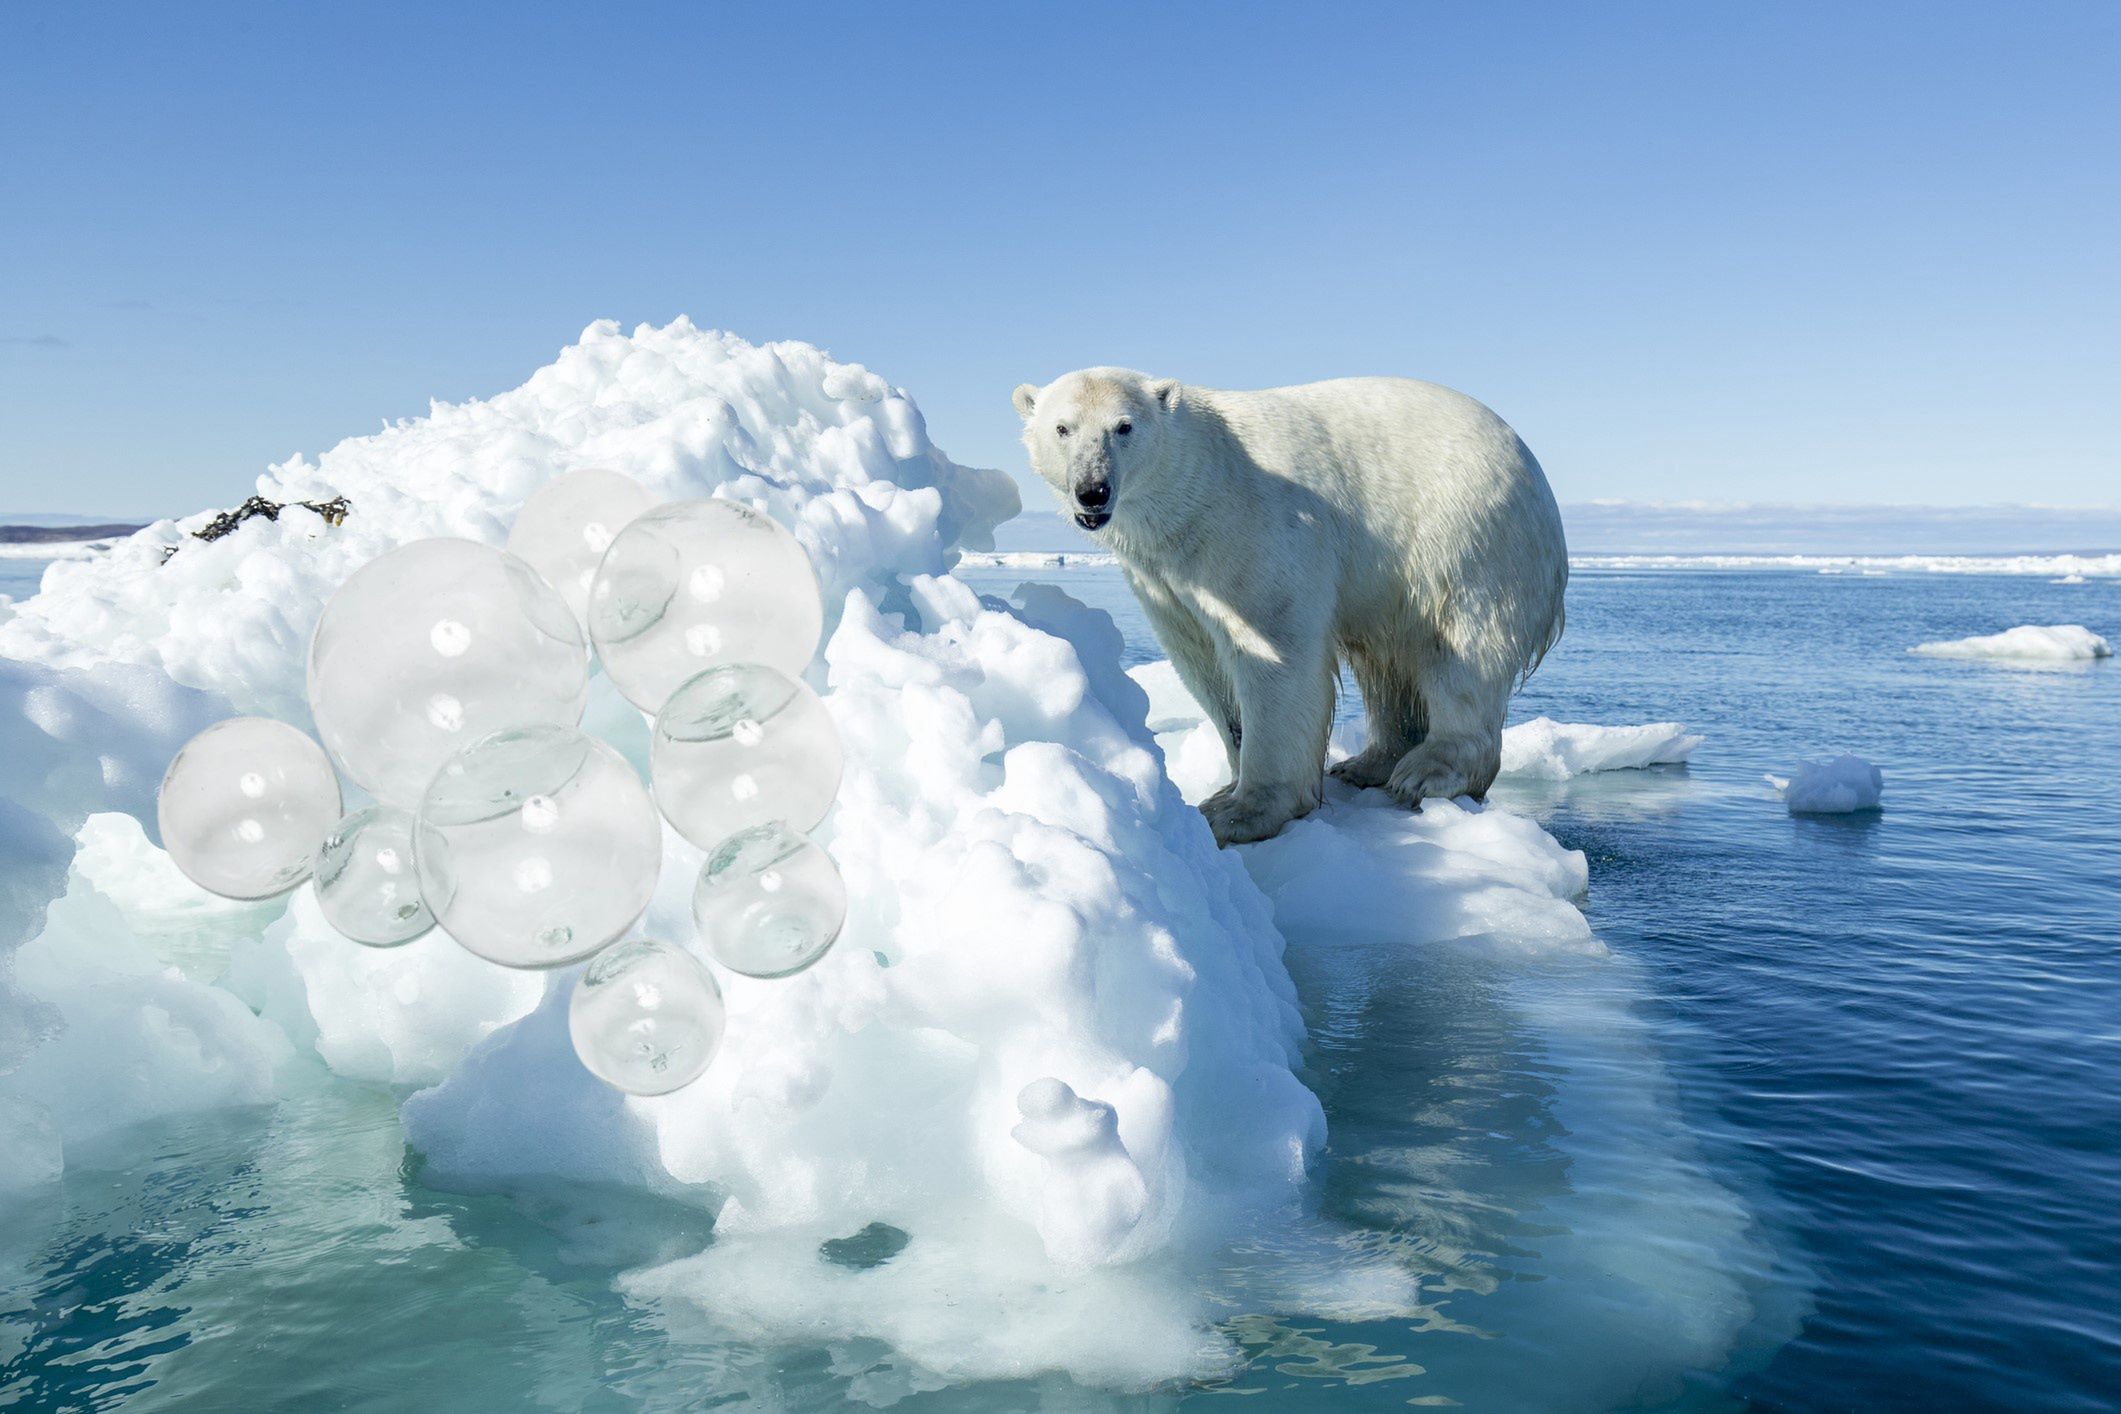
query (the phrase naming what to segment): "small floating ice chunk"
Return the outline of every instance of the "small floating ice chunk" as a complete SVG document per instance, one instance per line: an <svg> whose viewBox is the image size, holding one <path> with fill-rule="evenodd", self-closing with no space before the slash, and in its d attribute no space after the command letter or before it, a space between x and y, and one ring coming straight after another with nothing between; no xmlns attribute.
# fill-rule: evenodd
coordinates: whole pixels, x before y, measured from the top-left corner
<svg viewBox="0 0 2121 1414"><path fill-rule="evenodd" d="M1910 650L1917 655L1961 659L2024 659L2048 661L2085 661L2113 656L2109 641L2082 625L2022 625L1997 634L1923 643Z"/></svg>
<svg viewBox="0 0 2121 1414"><path fill-rule="evenodd" d="M1681 723L1665 722L1631 726L1608 726L1558 722L1543 716L1505 729L1502 741L1502 774L1560 781L1588 773L1684 763L1705 738L1687 731Z"/></svg>
<svg viewBox="0 0 2121 1414"><path fill-rule="evenodd" d="M1787 779L1770 774L1764 778L1783 794L1789 814L1842 814L1879 809L1883 782L1881 770L1858 756L1844 754L1822 762L1801 762Z"/></svg>

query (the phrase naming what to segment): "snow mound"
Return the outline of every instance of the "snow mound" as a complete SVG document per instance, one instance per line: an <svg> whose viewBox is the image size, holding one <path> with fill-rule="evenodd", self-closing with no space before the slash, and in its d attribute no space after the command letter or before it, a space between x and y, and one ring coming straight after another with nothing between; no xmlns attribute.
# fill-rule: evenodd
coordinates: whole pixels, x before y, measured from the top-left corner
<svg viewBox="0 0 2121 1414"><path fill-rule="evenodd" d="M2112 656L2112 647L2106 639L2081 625L2020 626L1995 634L1924 643L1908 650L1917 655L1961 659L2010 659L2050 661L2088 661Z"/></svg>
<svg viewBox="0 0 2121 1414"><path fill-rule="evenodd" d="M789 525L817 563L833 624L811 670L847 745L847 781L822 837L846 874L854 907L843 939L815 969L779 982L723 977L729 1015L723 1058L698 1085L653 1101L618 1096L582 1071L560 1025L570 984L488 969L439 936L384 954L346 945L303 892L241 923L222 986L207 987L122 948L126 913L151 914L167 881L124 851L99 851L98 871L122 904L85 889L47 927L4 998L20 1044L1 1083L16 1130L42 1137L10 1166L31 1182L64 1161L57 1146L154 1111L268 1099L289 1036L343 1075L432 1086L404 1104L404 1126L430 1184L482 1189L586 1178L679 1194L717 1213L712 1248L640 1280L642 1292L733 1327L803 1339L821 1322L902 1340L911 1359L957 1378L1062 1367L1124 1384L1218 1372L1236 1358L1196 1280L1225 1246L1261 1222L1300 1231L1303 1183L1324 1138L1320 1104L1296 1077L1304 1032L1269 905L1162 773L1110 618L1034 586L1012 608L985 604L948 571L1018 505L1006 476L957 466L930 445L914 404L874 376L798 344L758 347L682 323L625 335L603 324L510 394L452 406L272 469L257 488L275 501L350 499L343 527L296 509L201 543L166 521L87 561L63 563L0 630L8 687L0 733L36 748L7 756L9 870L25 874L9 944L38 933L45 903L66 890L75 834L94 811L145 812L163 764L197 725L237 709L303 722L303 646L326 598L359 565L401 543L438 533L501 543L517 506L548 477L580 465L616 467L663 496L718 495L747 502ZM673 834L644 931L689 942L689 891L701 856ZM819 1272L819 1246L881 1228L906 1234L903 1262ZM589 714L635 760L646 741L640 719L601 694ZM1392 1309L1409 1282L1341 1263L1366 1300ZM1012 1343L967 1338L1010 1302L1028 1323ZM1061 1333L1078 1308L1105 1312L1106 1339Z"/></svg>
<svg viewBox="0 0 2121 1414"><path fill-rule="evenodd" d="M1607 726L1558 722L1542 716L1504 729L1502 741L1502 774L1562 782L1587 773L1685 763L1704 739L1678 723L1667 722L1630 726Z"/></svg>
<svg viewBox="0 0 2121 1414"><path fill-rule="evenodd" d="M1822 762L1805 762L1796 767L1788 778L1766 775L1767 781L1782 794L1790 814L1843 814L1874 810L1880 807L1883 784L1882 773L1876 766L1854 755L1843 754Z"/></svg>
<svg viewBox="0 0 2121 1414"><path fill-rule="evenodd" d="M107 555L50 566L42 589L0 627L0 655L66 665L108 661L153 665L178 683L220 693L235 709L307 724L303 651L325 600L355 569L395 546L430 536L458 536L500 546L520 504L554 473L603 466L635 477L661 498L718 495L767 511L796 533L815 562L829 609L858 587L895 610L903 604L902 577L947 572L960 546L988 546L993 525L1017 513L1019 498L1007 476L958 466L933 448L914 402L872 373L799 343L753 344L680 321L627 334L601 321L520 387L489 400L434 405L429 415L341 442L312 461L301 455L270 468L250 489L276 502L350 500L351 510L340 528L299 507L249 521L212 543L189 538L212 513L159 523L117 543Z"/></svg>

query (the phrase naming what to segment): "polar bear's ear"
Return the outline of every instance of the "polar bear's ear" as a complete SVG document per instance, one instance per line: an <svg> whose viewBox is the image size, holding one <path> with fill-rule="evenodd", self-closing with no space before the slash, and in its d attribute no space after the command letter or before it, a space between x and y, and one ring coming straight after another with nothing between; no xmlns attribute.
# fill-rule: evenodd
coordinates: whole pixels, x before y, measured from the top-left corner
<svg viewBox="0 0 2121 1414"><path fill-rule="evenodd" d="M1033 385L1026 382L1015 387L1012 397L1013 404L1020 416L1027 420L1033 415L1038 389Z"/></svg>
<svg viewBox="0 0 2121 1414"><path fill-rule="evenodd" d="M1179 399L1181 385L1177 379L1164 379L1152 383L1148 389L1162 410L1169 411L1175 407Z"/></svg>

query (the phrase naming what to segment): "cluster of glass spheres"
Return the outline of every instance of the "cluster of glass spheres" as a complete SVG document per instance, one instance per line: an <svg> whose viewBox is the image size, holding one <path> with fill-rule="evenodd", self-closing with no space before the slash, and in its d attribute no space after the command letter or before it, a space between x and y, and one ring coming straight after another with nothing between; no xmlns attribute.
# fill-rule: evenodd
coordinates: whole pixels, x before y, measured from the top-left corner
<svg viewBox="0 0 2121 1414"><path fill-rule="evenodd" d="M832 946L846 918L846 890L832 859L808 834L830 811L843 772L840 742L821 700L802 680L824 623L816 574L798 541L769 516L718 498L659 504L638 482L612 471L578 471L550 480L521 509L505 551L459 538L416 541L375 559L347 580L328 603L310 642L307 687L319 743L276 719L241 716L212 725L178 751L161 785L157 814L166 849L189 879L231 899L269 898L312 878L320 910L335 929L362 945L395 948L438 926L466 950L505 967L552 968L589 960L570 1001L570 1032L585 1067L611 1085L638 1094L665 1094L699 1077L719 1049L725 1018L715 974L685 947L626 935L647 909L663 862L663 822L709 854L692 896L700 943L717 964L748 977L784 977L810 966ZM593 651L613 686L655 720L649 788L616 749L581 731ZM376 802L344 814L340 771Z"/></svg>

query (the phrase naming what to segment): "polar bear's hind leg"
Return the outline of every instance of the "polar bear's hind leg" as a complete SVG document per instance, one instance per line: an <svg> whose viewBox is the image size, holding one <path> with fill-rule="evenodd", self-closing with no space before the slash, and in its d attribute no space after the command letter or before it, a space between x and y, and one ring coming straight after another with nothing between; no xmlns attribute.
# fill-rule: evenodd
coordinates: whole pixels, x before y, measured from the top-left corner
<svg viewBox="0 0 2121 1414"><path fill-rule="evenodd" d="M1490 683L1471 661L1448 651L1431 662L1422 686L1428 732L1392 766L1385 787L1404 804L1415 809L1427 798L1484 797L1500 770L1501 731L1510 685Z"/></svg>
<svg viewBox="0 0 2121 1414"><path fill-rule="evenodd" d="M1366 739L1364 749L1331 768L1332 776L1359 789L1386 785L1397 763L1422 741L1429 730L1422 695L1412 667L1411 654L1372 651L1352 644L1347 651L1348 662L1365 703Z"/></svg>

